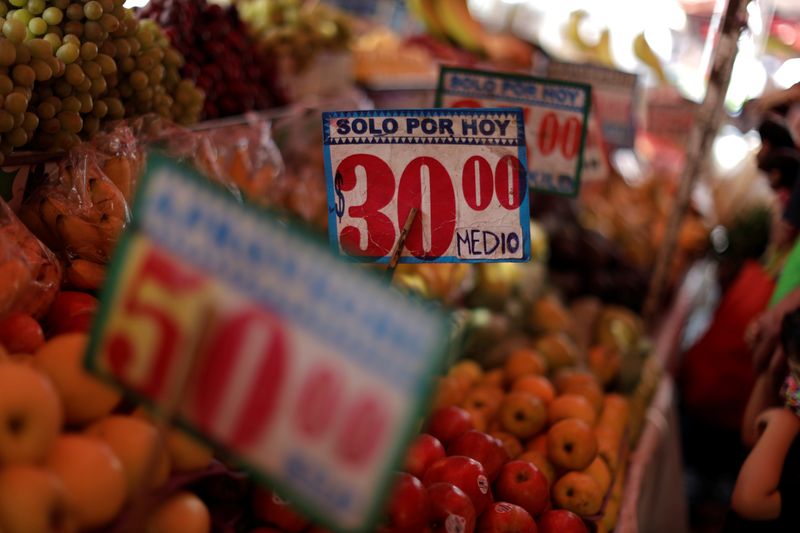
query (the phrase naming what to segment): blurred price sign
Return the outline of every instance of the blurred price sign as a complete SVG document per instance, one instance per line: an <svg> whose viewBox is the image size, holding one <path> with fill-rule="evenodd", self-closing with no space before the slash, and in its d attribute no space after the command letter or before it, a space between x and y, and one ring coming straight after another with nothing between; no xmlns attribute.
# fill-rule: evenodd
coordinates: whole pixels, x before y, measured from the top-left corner
<svg viewBox="0 0 800 533"><path fill-rule="evenodd" d="M472 108L514 106L523 108L529 159L527 177L529 187L538 191L574 196L578 193L583 162L583 151L590 100L590 89L588 85L542 79L519 75L448 67L442 67L435 102L436 107Z"/></svg>
<svg viewBox="0 0 800 533"><path fill-rule="evenodd" d="M601 124L605 141L610 145L617 148L632 148L635 140L636 128L635 118L637 79L637 75L595 65L551 61L548 65L547 74L549 78L586 83L591 85L594 96L598 118Z"/></svg>
<svg viewBox="0 0 800 533"><path fill-rule="evenodd" d="M309 516L337 531L372 531L396 466L415 428L437 372L442 367L448 328L443 316L394 292L381 279L337 259L325 245L276 220L266 212L236 202L185 167L154 155L137 196L133 227L119 245L86 361L88 368L159 408L168 410L181 371L186 378L173 415L189 430L230 454L256 476L268 482Z"/></svg>
<svg viewBox="0 0 800 533"><path fill-rule="evenodd" d="M584 158L582 172L582 179L584 183L602 182L608 179L610 175L610 166L606 152L605 142L603 136L601 127L597 117L596 106L593 106L589 116L586 141L583 150Z"/></svg>
<svg viewBox="0 0 800 533"><path fill-rule="evenodd" d="M530 218L526 180L526 157L522 110L518 109L487 109L477 110L423 109L412 110L332 112L323 114L324 145L329 207L329 230L331 243L339 253L365 261L388 263L412 207L420 212L410 228L400 262L518 262L530 259Z"/></svg>

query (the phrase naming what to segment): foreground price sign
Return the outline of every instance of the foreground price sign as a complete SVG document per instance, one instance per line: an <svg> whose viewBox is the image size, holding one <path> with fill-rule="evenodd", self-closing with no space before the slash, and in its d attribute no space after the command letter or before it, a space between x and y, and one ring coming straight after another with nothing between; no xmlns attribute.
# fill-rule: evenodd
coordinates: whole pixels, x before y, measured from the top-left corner
<svg viewBox="0 0 800 533"><path fill-rule="evenodd" d="M442 366L447 327L442 316L400 295L378 278L334 257L325 245L288 227L256 208L238 203L178 164L153 155L137 197L133 226L120 243L86 360L87 367L164 410L179 389L176 414L180 424L230 454L311 517L337 531L372 531L383 499L431 389L433 377ZM181 387L181 375L188 376Z"/></svg>
<svg viewBox="0 0 800 533"><path fill-rule="evenodd" d="M447 67L442 67L436 96L435 107L472 108L514 106L523 108L529 159L527 178L529 186L534 190L573 196L578 193L583 159L583 150L590 103L590 89L589 85L541 79L520 75Z"/></svg>
<svg viewBox="0 0 800 533"><path fill-rule="evenodd" d="M517 109L450 110L427 109L423 110L362 111L323 113L325 167L328 190L330 242L339 253L363 260L384 263L388 262L412 208L417 208L419 213L410 228L400 262L518 262L530 259L530 218L526 180L526 153L522 111Z"/></svg>
<svg viewBox="0 0 800 533"><path fill-rule="evenodd" d="M590 84L594 95L597 114L602 126L603 134L606 143L617 148L632 148L635 140L636 128L635 116L636 104L637 75L595 65L551 61L548 65L547 73L548 77Z"/></svg>

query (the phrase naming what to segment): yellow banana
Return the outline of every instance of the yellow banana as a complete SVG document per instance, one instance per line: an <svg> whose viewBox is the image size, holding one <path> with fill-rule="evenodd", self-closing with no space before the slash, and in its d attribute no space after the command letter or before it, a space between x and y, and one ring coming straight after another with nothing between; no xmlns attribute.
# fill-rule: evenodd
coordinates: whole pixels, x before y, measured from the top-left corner
<svg viewBox="0 0 800 533"><path fill-rule="evenodd" d="M100 247L101 251L106 257L110 257L118 241L120 236L126 225L126 221L115 217L108 216L104 216L97 228L101 235Z"/></svg>
<svg viewBox="0 0 800 533"><path fill-rule="evenodd" d="M123 157L115 156L108 159L103 166L103 172L119 190L123 196L125 200L130 201L133 190L133 176L130 161Z"/></svg>
<svg viewBox="0 0 800 533"><path fill-rule="evenodd" d="M57 221L56 229L59 235L63 240L65 247L67 251L76 255L99 262L103 262L107 260L108 256L103 253L102 248L103 236L98 228L96 224L87 221L75 215L61 215Z"/></svg>
<svg viewBox="0 0 800 533"><path fill-rule="evenodd" d="M105 265L82 259L76 259L71 261L66 270L66 281L72 286L79 289L90 290L96 290L102 287L105 277L106 269Z"/></svg>
<svg viewBox="0 0 800 533"><path fill-rule="evenodd" d="M484 53L483 37L486 33L482 26L471 16L467 4L467 0L439 0L434 3L436 15L448 37L464 49L478 53Z"/></svg>
<svg viewBox="0 0 800 533"><path fill-rule="evenodd" d="M103 215L114 217L124 220L128 220L128 213L127 204L123 195L120 191L110 180L106 179L97 178L89 181L89 189L93 206L96 211Z"/></svg>
<svg viewBox="0 0 800 533"><path fill-rule="evenodd" d="M438 0L406 0L408 10L413 16L422 22L426 30L431 35L439 38L447 36L445 31L436 13L435 4Z"/></svg>
<svg viewBox="0 0 800 533"><path fill-rule="evenodd" d="M661 83L666 83L667 79L660 60L647 42L643 32L635 37L633 44L633 49L634 53L638 59L651 68Z"/></svg>

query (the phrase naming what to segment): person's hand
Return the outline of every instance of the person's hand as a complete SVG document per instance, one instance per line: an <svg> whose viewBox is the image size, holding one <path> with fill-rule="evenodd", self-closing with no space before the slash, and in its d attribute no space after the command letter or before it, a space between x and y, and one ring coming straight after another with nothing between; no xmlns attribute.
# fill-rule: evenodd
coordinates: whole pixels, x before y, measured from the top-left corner
<svg viewBox="0 0 800 533"><path fill-rule="evenodd" d="M778 340L780 332L780 315L774 308L763 313L752 322L748 327L745 333L745 339L749 346L752 352L753 362L755 368L758 373L763 372L768 366L778 344Z"/></svg>

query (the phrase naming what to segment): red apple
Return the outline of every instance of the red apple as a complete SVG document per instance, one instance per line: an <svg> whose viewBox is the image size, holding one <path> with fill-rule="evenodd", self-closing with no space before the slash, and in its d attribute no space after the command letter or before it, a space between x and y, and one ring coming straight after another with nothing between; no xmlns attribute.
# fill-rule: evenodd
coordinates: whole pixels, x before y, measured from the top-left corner
<svg viewBox="0 0 800 533"><path fill-rule="evenodd" d="M588 528L579 516L567 510L561 509L557 510L550 510L545 512L539 517L538 522L539 533L588 533Z"/></svg>
<svg viewBox="0 0 800 533"><path fill-rule="evenodd" d="M474 428L474 423L469 412L459 407L453 406L439 408L434 411L428 421L427 428L427 432L439 440L443 445L447 446L449 442L469 430Z"/></svg>
<svg viewBox="0 0 800 533"><path fill-rule="evenodd" d="M421 530L428 522L429 505L427 493L421 481L408 473L402 472L396 475L394 487L387 507L388 525L392 530Z"/></svg>
<svg viewBox="0 0 800 533"><path fill-rule="evenodd" d="M549 488L546 476L533 464L527 461L519 460L509 461L504 465L494 485L494 491L498 499L520 506L528 512L531 516L536 517L545 511L549 503Z"/></svg>
<svg viewBox="0 0 800 533"><path fill-rule="evenodd" d="M537 533L537 527L535 521L527 511L521 507L507 502L495 502L481 517L478 524L478 533Z"/></svg>
<svg viewBox="0 0 800 533"><path fill-rule="evenodd" d="M89 294L76 291L62 291L57 294L43 321L49 336L76 331L88 331L98 307L98 299Z"/></svg>
<svg viewBox="0 0 800 533"><path fill-rule="evenodd" d="M447 449L448 456L461 455L473 458L482 464L490 481L493 482L499 474L503 466L510 458L501 440L490 435L477 430L468 430L451 442Z"/></svg>
<svg viewBox="0 0 800 533"><path fill-rule="evenodd" d="M444 447L438 439L429 434L421 434L412 443L406 455L404 470L414 476L421 479L426 471L432 464L446 456Z"/></svg>
<svg viewBox="0 0 800 533"><path fill-rule="evenodd" d="M16 313L5 316L0 322L0 345L3 345L8 353L13 354L32 354L45 342L44 335L41 325L31 316L23 313Z"/></svg>
<svg viewBox="0 0 800 533"><path fill-rule="evenodd" d="M489 482L483 467L478 461L466 456L453 456L439 460L430 467L423 478L423 484L427 487L435 483L443 482L452 483L462 490L472 501L476 515L480 515L483 511L492 501L492 495Z"/></svg>
<svg viewBox="0 0 800 533"><path fill-rule="evenodd" d="M254 491L253 500L253 508L254 514L257 518L270 524L287 533L298 533L304 530L311 522L301 515L290 506L290 504L271 491L259 488Z"/></svg>
<svg viewBox="0 0 800 533"><path fill-rule="evenodd" d="M451 483L432 483L427 489L430 505L429 525L432 533L474 533L476 518L475 510L471 500L461 489Z"/></svg>

